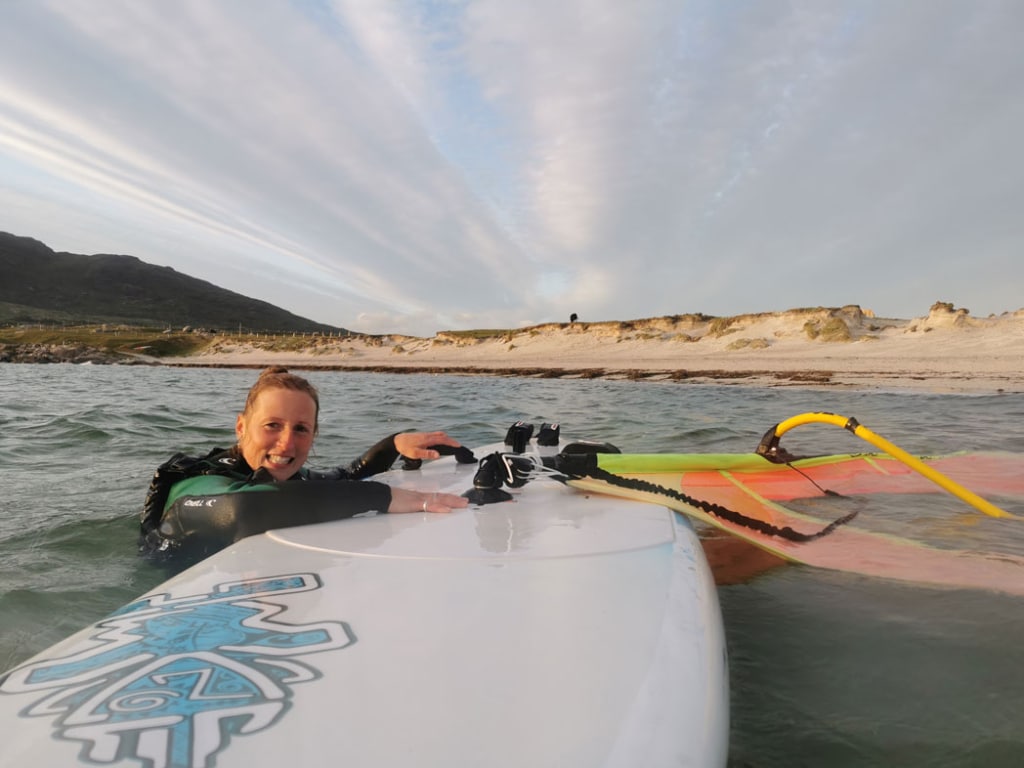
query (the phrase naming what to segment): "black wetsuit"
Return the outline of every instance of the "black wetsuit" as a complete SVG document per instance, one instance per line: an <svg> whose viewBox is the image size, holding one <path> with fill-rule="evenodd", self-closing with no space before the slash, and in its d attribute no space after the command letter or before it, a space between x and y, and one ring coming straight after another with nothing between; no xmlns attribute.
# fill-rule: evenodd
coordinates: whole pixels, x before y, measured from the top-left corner
<svg viewBox="0 0 1024 768"><path fill-rule="evenodd" d="M269 530L347 518L366 513L385 513L390 505L392 489L383 483L365 482L361 479L388 470L399 456L393 435L382 440L349 466L325 471L302 469L287 482L275 482L265 469L253 471L237 449L215 449L203 457L191 457L179 452L158 468L151 482L141 520L140 551L153 559L195 562L245 537Z"/></svg>

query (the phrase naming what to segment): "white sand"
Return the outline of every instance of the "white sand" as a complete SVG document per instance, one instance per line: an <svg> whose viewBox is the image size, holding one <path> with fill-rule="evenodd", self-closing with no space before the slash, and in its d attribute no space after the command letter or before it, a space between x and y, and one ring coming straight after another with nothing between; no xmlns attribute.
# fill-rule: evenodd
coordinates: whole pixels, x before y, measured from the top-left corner
<svg viewBox="0 0 1024 768"><path fill-rule="evenodd" d="M279 364L296 368L399 369L529 375L559 375L681 379L690 382L739 383L774 386L850 386L880 388L908 388L939 392L1024 392L1024 310L979 319L948 305L936 304L927 316L908 320L873 318L856 306L839 309L802 310L714 319L685 316L618 322L552 324L508 332L505 336L479 340L443 333L428 339L404 336L289 339L294 351L270 351L266 340L239 342L216 338L207 351L175 364L259 367Z"/></svg>

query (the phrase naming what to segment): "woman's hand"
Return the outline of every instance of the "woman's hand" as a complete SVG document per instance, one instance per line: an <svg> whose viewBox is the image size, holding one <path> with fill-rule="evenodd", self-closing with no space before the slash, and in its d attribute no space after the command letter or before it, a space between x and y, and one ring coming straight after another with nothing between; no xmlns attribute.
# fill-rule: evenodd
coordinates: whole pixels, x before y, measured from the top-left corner
<svg viewBox="0 0 1024 768"><path fill-rule="evenodd" d="M465 497L447 493L428 493L396 488L391 488L391 502L388 508L389 513L429 512L446 513L458 508L466 508L470 502Z"/></svg>
<svg viewBox="0 0 1024 768"><path fill-rule="evenodd" d="M393 437L395 448L401 455L411 459L436 459L441 456L437 451L431 450L429 446L444 445L456 448L460 446L459 442L442 431L422 433L399 433Z"/></svg>

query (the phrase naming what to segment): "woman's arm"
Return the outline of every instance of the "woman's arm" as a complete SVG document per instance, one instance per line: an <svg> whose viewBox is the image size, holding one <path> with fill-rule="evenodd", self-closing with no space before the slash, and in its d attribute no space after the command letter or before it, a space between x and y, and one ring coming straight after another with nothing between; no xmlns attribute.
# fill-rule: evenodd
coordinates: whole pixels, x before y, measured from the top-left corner
<svg viewBox="0 0 1024 768"><path fill-rule="evenodd" d="M160 536L176 544L192 539L208 541L222 547L246 537L270 530L349 518L367 512L387 512L391 502L391 489L384 484L358 481L312 481L261 485L224 493L179 495L165 510L158 529Z"/></svg>
<svg viewBox="0 0 1024 768"><path fill-rule="evenodd" d="M452 494L423 492L392 488L385 484L369 481L326 481L310 480L303 482L277 483L212 494L179 494L166 509L158 527L159 536L174 545L190 540L199 540L221 548L246 537L274 529L298 526L349 518L365 513L446 512L469 505L466 498Z"/></svg>
<svg viewBox="0 0 1024 768"><path fill-rule="evenodd" d="M460 448L461 444L442 430L432 432L419 432L397 433L383 439L373 446L347 468L339 467L324 473L311 473L313 477L328 479L361 479L389 470L400 455L410 459L419 460L440 458L441 453L435 448L441 446Z"/></svg>

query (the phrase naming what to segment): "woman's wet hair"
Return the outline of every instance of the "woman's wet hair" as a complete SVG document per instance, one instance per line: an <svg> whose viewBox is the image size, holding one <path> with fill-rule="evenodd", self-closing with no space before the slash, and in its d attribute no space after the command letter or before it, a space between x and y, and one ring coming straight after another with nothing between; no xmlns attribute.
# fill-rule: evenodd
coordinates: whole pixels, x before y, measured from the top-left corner
<svg viewBox="0 0 1024 768"><path fill-rule="evenodd" d="M318 391L308 380L301 376L290 373L286 367L280 366L273 366L262 371L254 385L249 389L243 412L247 416L251 411L257 398L261 392L270 389L286 389L305 393L311 397L315 405L314 433L317 429L320 404Z"/></svg>

